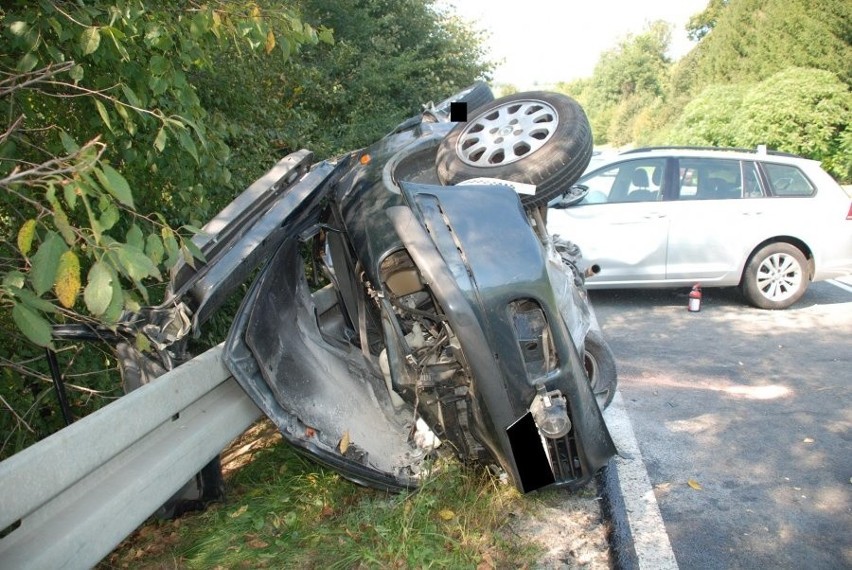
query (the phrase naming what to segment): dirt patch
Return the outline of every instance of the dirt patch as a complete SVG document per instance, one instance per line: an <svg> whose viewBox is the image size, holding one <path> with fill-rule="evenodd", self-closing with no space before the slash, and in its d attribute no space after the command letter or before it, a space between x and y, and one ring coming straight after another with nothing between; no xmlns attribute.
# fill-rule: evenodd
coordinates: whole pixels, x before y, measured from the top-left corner
<svg viewBox="0 0 852 570"><path fill-rule="evenodd" d="M505 529L523 540L537 545L544 551L539 560L531 566L537 569L607 569L612 567L607 534L607 525L602 515L601 500L594 491L594 483L586 489L575 493L560 491L549 491L529 497L530 507L527 513L513 516Z"/></svg>

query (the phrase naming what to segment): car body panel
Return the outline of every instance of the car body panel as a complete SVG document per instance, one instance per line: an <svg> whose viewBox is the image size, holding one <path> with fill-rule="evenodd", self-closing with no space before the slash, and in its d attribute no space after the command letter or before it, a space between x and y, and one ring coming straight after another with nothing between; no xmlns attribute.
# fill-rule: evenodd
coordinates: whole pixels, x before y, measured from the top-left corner
<svg viewBox="0 0 852 570"><path fill-rule="evenodd" d="M607 156L579 180L577 184L588 184L590 198L595 191L607 193L610 179L601 174L666 159L665 187L659 186L660 201L595 203L595 198L563 210L556 205L548 213L548 229L553 233L567 236L583 250L587 262L598 264L602 270L587 280L587 288L664 287L700 283L707 286L739 286L749 257L764 244L775 241L789 242L804 250L811 262L812 280L821 280L852 273L852 221L845 219L850 207L850 199L817 162L796 157L707 149L659 149ZM738 162L744 169L756 165L758 190L749 194L735 187L730 189L727 199L695 196L695 186L680 185L685 164L703 161ZM796 167L815 189L813 196L776 196L767 172L774 165L783 168ZM678 199L681 188L687 198ZM731 200L731 191L741 193ZM603 194L594 194L599 201Z"/></svg>
<svg viewBox="0 0 852 570"><path fill-rule="evenodd" d="M448 129L443 125L423 125L394 135L338 161L314 166L324 177L321 183L301 192L297 184L282 194L277 225L258 224L233 242L273 240L277 248L243 302L225 345L225 361L242 387L279 428L286 440L356 481L388 489L416 486L427 451L410 438L418 416L439 434L456 434L453 443L466 458L496 460L522 492L552 484L571 487L584 483L616 453L588 380L575 342L562 315L549 272L547 251L533 230L516 193L503 186L444 187L431 183L434 160L428 156ZM402 252L410 256L424 287L435 300L441 320L453 340L448 346L452 379L448 387L434 386L413 365L412 335L401 329L399 298L389 285L384 263ZM509 310L521 301L539 306L557 357L545 373L535 376L518 334L517 316ZM564 438L549 440L529 428L532 403L544 392L564 395L572 428ZM300 252L306 239L323 238L331 284L313 292L308 285ZM425 382L421 398L440 397L415 414L413 389ZM457 411L461 427L443 423Z"/></svg>

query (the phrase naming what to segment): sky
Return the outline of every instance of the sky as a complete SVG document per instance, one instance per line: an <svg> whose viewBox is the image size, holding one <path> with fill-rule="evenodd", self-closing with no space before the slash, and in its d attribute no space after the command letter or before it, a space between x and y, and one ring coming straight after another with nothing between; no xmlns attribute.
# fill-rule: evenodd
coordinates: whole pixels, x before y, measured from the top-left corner
<svg viewBox="0 0 852 570"><path fill-rule="evenodd" d="M694 44L686 36L685 25L691 16L704 10L710 0L440 0L439 4L452 4L459 15L491 34L487 41L493 60L502 61L495 71L492 84L511 83L521 90L591 76L602 52L615 48L626 35L642 33L650 21L663 20L673 23L670 57L677 59L689 51Z"/></svg>

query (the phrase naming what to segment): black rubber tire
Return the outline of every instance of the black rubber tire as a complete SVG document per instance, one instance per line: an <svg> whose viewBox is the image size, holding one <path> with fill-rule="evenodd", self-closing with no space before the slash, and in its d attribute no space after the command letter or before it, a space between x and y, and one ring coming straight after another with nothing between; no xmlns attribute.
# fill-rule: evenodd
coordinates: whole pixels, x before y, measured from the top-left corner
<svg viewBox="0 0 852 570"><path fill-rule="evenodd" d="M598 331L590 330L584 341L584 367L593 392L601 410L607 408L614 397L617 386L617 373L614 355L607 342Z"/></svg>
<svg viewBox="0 0 852 570"><path fill-rule="evenodd" d="M775 242L762 247L753 254L746 265L742 278L741 287L743 295L750 304L758 308L773 310L786 309L800 299L804 294L810 282L809 267L807 260L803 252L794 245L783 242ZM766 272L771 265L779 263L785 266L788 261L791 265L783 273L784 279L779 293L774 299L761 289L760 274L764 275L764 287L768 289L772 286L765 282Z"/></svg>
<svg viewBox="0 0 852 570"><path fill-rule="evenodd" d="M457 125L440 144L437 152L436 165L439 180L444 184L455 184L471 178L487 177L537 185L535 195L521 195L521 203L528 208L543 206L552 199L568 190L582 174L592 157L593 139L590 124L581 106L571 98L561 94L546 92L527 92L512 95L498 99L482 107L464 123ZM460 139L475 132L481 122L509 115L520 105L526 105L541 101L556 112L556 124L550 136L544 143L525 155L513 157L506 164L496 163L492 166L478 166L466 163L460 155Z"/></svg>

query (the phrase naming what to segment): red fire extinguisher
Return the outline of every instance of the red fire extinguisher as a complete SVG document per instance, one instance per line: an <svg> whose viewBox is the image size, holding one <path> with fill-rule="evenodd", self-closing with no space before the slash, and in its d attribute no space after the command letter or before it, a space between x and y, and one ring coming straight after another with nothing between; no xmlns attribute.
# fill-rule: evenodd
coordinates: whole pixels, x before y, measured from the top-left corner
<svg viewBox="0 0 852 570"><path fill-rule="evenodd" d="M692 288L691 292L689 293L688 306L688 311L692 312L696 312L700 311L702 293L701 289L700 284L696 283Z"/></svg>

